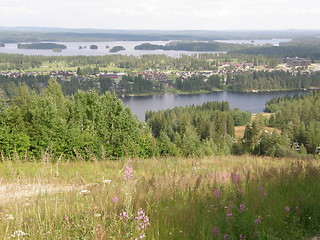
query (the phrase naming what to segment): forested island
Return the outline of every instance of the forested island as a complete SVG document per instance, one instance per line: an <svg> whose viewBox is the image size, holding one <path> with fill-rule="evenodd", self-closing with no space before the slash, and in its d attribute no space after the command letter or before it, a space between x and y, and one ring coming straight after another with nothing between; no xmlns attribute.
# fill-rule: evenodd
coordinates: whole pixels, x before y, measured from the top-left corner
<svg viewBox="0 0 320 240"><path fill-rule="evenodd" d="M108 51L111 52L118 52L126 49L122 46L115 46L113 47Z"/></svg>
<svg viewBox="0 0 320 240"><path fill-rule="evenodd" d="M68 48L66 46L62 44L52 43L38 43L22 44L20 43L16 46L20 49L43 49L47 50L60 49L64 49Z"/></svg>
<svg viewBox="0 0 320 240"><path fill-rule="evenodd" d="M252 45L250 44L240 44L224 43L212 41L213 42L171 42L165 45L159 45L147 43L144 43L140 45L135 46L134 50L175 50L192 51L207 52L224 51L222 52L231 51L246 49L252 47Z"/></svg>

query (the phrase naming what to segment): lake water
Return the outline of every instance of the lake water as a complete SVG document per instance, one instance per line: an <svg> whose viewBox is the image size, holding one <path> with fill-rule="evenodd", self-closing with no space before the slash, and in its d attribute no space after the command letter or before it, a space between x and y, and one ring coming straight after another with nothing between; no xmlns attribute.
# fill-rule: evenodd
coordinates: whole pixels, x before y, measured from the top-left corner
<svg viewBox="0 0 320 240"><path fill-rule="evenodd" d="M130 108L133 114L137 115L138 119L144 122L145 118L145 112L148 110L156 111L166 109L183 106L193 105L201 105L205 102L210 101L228 101L231 109L238 108L244 111L249 111L252 113L264 112L263 111L265 107L265 102L275 97L288 95L292 97L296 94L305 94L310 91L299 91L274 92L245 93L235 92L217 92L202 94L193 94L189 95L185 94L160 95L144 96L134 96L121 98L124 104Z"/></svg>
<svg viewBox="0 0 320 240"><path fill-rule="evenodd" d="M68 49L65 49L60 52L55 52L52 50L28 49L17 49L17 43L9 43L5 44L5 47L0 47L0 53L5 53L31 55L56 56L75 56L79 55L92 56L117 54L138 56L146 54L164 54L168 56L174 57L178 57L182 55L191 55L200 53L204 52L180 51L176 51L172 50L168 51L160 50L134 50L135 46L148 42L153 44L162 45L169 43L169 41L114 41L110 42L57 42L55 43L66 45ZM290 41L290 39L270 39L266 40L254 40L254 44L262 44L269 43L275 45L279 45L279 42ZM116 53L110 53L106 46L108 46L111 48L115 46L124 46L126 50L120 51ZM251 43L252 40L219 40L220 42L239 43ZM90 50L90 45L97 45L98 49L94 50ZM85 49L79 49L79 46L86 47Z"/></svg>

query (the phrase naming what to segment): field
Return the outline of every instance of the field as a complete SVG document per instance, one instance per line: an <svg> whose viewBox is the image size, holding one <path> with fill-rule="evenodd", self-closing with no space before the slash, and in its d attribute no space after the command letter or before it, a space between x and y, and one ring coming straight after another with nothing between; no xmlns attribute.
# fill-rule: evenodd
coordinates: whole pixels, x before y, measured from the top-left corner
<svg viewBox="0 0 320 240"><path fill-rule="evenodd" d="M0 234L3 239L155 239L309 239L320 234L320 176L319 161L310 159L305 160L266 158L247 156L217 156L208 158L177 158L133 159L114 161L109 160L84 162L61 162L51 163L45 160L38 162L25 162L21 160L9 161L3 160L0 164L1 187L0 196Z"/></svg>

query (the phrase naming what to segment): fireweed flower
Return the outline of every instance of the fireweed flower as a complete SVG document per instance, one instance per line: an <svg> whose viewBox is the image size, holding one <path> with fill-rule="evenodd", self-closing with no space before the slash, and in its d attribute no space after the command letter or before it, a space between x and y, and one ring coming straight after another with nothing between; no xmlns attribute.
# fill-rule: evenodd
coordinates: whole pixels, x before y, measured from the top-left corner
<svg viewBox="0 0 320 240"><path fill-rule="evenodd" d="M132 178L134 178L133 171L133 166L129 165L128 165L125 170L124 176L124 180L134 179Z"/></svg>
<svg viewBox="0 0 320 240"><path fill-rule="evenodd" d="M243 204L240 204L240 208L239 206L241 212L245 211L246 209L247 211L247 207Z"/></svg>
<svg viewBox="0 0 320 240"><path fill-rule="evenodd" d="M120 213L120 217L119 215L120 219L121 220L125 220L129 218L128 214L124 211L125 212Z"/></svg>
<svg viewBox="0 0 320 240"><path fill-rule="evenodd" d="M115 196L112 198L112 202L115 204L117 204L119 199L117 199L119 198Z"/></svg>
<svg viewBox="0 0 320 240"><path fill-rule="evenodd" d="M229 235L225 233L223 237L223 240L228 240L229 239Z"/></svg>
<svg viewBox="0 0 320 240"><path fill-rule="evenodd" d="M213 192L214 196L217 198L219 198L221 194L221 192L217 189L216 188Z"/></svg>
<svg viewBox="0 0 320 240"><path fill-rule="evenodd" d="M218 235L218 227L216 226L214 226L212 230L212 233L214 237L217 237Z"/></svg>
<svg viewBox="0 0 320 240"><path fill-rule="evenodd" d="M290 208L287 206L284 208L286 212L290 212Z"/></svg>
<svg viewBox="0 0 320 240"><path fill-rule="evenodd" d="M233 220L234 218L233 214L231 213L227 213L226 215L226 219L229 220Z"/></svg>
<svg viewBox="0 0 320 240"><path fill-rule="evenodd" d="M238 184L240 182L240 178L238 174L234 173L231 174L232 180L233 183Z"/></svg>
<svg viewBox="0 0 320 240"><path fill-rule="evenodd" d="M259 216L256 220L255 218L254 224L257 225L261 223L261 220Z"/></svg>
<svg viewBox="0 0 320 240"><path fill-rule="evenodd" d="M246 240L246 236L245 235L241 235L240 233L239 239L244 240Z"/></svg>

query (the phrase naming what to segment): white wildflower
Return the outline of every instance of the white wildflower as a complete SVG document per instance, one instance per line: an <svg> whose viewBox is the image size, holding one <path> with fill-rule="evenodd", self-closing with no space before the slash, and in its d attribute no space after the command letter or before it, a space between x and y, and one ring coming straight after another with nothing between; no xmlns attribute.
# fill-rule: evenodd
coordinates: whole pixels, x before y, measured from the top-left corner
<svg viewBox="0 0 320 240"><path fill-rule="evenodd" d="M5 217L9 220L14 220L14 216L11 214L6 214Z"/></svg>
<svg viewBox="0 0 320 240"><path fill-rule="evenodd" d="M106 179L101 181L106 184L108 184L112 182L110 181L112 180Z"/></svg>
<svg viewBox="0 0 320 240"><path fill-rule="evenodd" d="M80 194L86 195L90 193L90 191L86 189L82 190L81 189Z"/></svg>
<svg viewBox="0 0 320 240"><path fill-rule="evenodd" d="M19 238L24 236L28 236L29 234L24 232L20 230L18 230L14 232L11 236L13 238L18 238L19 240Z"/></svg>

